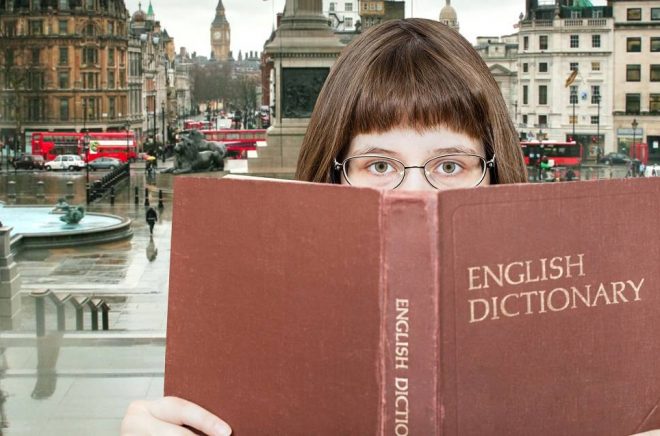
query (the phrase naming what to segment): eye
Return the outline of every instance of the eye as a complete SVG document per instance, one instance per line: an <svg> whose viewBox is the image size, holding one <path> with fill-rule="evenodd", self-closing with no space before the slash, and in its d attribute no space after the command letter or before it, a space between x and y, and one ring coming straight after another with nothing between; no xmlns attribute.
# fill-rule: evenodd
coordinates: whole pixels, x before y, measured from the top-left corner
<svg viewBox="0 0 660 436"><path fill-rule="evenodd" d="M382 160L378 161L372 162L366 167L370 172L374 174L379 175L387 174L395 170L391 163L387 161Z"/></svg>
<svg viewBox="0 0 660 436"><path fill-rule="evenodd" d="M443 176L454 176L460 173L464 168L460 161L454 160L445 159L437 162L432 167L432 172L438 175Z"/></svg>

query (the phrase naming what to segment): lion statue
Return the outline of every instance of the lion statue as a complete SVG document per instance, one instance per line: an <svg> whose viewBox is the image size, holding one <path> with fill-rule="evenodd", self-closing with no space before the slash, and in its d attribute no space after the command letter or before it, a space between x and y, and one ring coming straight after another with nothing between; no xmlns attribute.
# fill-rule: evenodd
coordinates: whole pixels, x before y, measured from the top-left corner
<svg viewBox="0 0 660 436"><path fill-rule="evenodd" d="M196 130L181 134L180 141L174 146L174 153L175 159L173 168L163 171L175 174L180 174L194 172L211 171L224 169L224 158L226 155L226 148L223 144L216 142L206 141L202 133Z"/></svg>

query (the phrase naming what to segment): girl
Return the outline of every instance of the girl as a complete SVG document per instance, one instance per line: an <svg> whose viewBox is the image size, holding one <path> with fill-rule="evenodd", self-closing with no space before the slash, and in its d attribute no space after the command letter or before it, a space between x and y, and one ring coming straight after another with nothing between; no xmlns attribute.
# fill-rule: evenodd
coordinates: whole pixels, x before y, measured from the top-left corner
<svg viewBox="0 0 660 436"><path fill-rule="evenodd" d="M484 62L468 42L456 32L440 23L421 19L388 21L364 33L347 47L333 68L320 94L301 148L297 172L298 180L404 190L429 190L473 187L491 184L526 182L526 170L516 133L497 85ZM230 426L201 407L182 399L169 397L150 402L138 401L131 404L122 423L122 435L193 435L184 425L211 435L230 435Z"/></svg>

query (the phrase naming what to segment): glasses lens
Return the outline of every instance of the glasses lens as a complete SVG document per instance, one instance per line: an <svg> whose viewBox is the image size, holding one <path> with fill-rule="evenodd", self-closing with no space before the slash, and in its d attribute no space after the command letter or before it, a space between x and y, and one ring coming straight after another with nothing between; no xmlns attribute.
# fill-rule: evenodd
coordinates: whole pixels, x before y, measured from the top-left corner
<svg viewBox="0 0 660 436"><path fill-rule="evenodd" d="M486 160L478 155L460 154L439 156L431 160L426 164L424 169L427 178L432 185L437 188L463 188L476 186L482 181L486 170Z"/></svg>
<svg viewBox="0 0 660 436"><path fill-rule="evenodd" d="M378 188L391 189L399 185L404 175L405 170L402 164L395 160L380 156L360 156L347 159L344 164L344 174L348 182L353 186L372 187Z"/></svg>

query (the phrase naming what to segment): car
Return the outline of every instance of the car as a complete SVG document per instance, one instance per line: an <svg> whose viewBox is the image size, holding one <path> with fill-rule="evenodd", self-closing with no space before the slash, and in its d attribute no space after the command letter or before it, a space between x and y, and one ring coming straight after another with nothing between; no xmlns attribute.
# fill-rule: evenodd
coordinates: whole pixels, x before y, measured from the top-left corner
<svg viewBox="0 0 660 436"><path fill-rule="evenodd" d="M32 169L30 170L39 169L44 169L44 160L43 156L39 155L26 154L22 154L12 161L12 165L13 165L15 169Z"/></svg>
<svg viewBox="0 0 660 436"><path fill-rule="evenodd" d="M108 169L113 170L121 165L122 165L122 161L116 158L108 157L100 157L88 163L89 169L94 170L104 169Z"/></svg>
<svg viewBox="0 0 660 436"><path fill-rule="evenodd" d="M85 163L80 156L76 155L59 155L53 160L45 163L44 168L49 171L54 170L68 170L70 171L81 170L85 168Z"/></svg>
<svg viewBox="0 0 660 436"><path fill-rule="evenodd" d="M626 164L632 161L630 157L622 153L610 152L601 158L599 162L605 164Z"/></svg>

